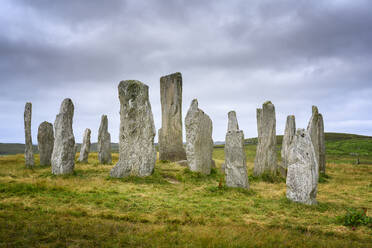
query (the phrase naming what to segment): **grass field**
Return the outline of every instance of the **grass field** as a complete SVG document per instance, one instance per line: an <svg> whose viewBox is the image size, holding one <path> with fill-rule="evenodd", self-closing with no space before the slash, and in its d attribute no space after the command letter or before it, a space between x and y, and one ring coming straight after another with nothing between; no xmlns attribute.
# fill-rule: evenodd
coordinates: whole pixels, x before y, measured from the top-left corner
<svg viewBox="0 0 372 248"><path fill-rule="evenodd" d="M25 169L23 154L0 156L0 247L254 247L372 247L372 227L361 226L354 229L342 225L339 217L344 216L348 208L367 208L367 215L372 216L372 139L353 139L327 141L327 175L318 186L318 206L307 206L289 202L285 196L285 181L270 183L250 176L250 190L232 189L218 186L223 177L219 168L224 159L223 148L215 148L213 155L218 168L209 176L204 176L172 163L157 163L154 174L146 178L113 179L108 177L112 165L98 165L97 154L91 152L88 164L76 164L75 174L67 176L52 176L49 167L41 167L37 165L34 170ZM256 145L246 145L249 176L252 172ZM349 154L359 152L361 164L355 165L356 156ZM113 164L118 160L118 154L113 154ZM38 154L35 159L38 164Z"/></svg>

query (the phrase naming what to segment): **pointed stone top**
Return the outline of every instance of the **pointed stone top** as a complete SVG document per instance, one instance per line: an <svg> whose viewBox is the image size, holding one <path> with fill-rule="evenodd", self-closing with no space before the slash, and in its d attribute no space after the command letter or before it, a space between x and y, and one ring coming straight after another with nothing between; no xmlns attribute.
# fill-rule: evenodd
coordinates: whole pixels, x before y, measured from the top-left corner
<svg viewBox="0 0 372 248"><path fill-rule="evenodd" d="M193 99L190 106L190 109L197 110L198 108L198 100L197 99Z"/></svg>
<svg viewBox="0 0 372 248"><path fill-rule="evenodd" d="M270 101L266 101L262 104L265 105L270 105L268 104L272 105L272 102Z"/></svg>
<svg viewBox="0 0 372 248"><path fill-rule="evenodd" d="M236 115L236 112L234 111L230 111L228 114L228 131L238 131L239 129L238 123Z"/></svg>
<svg viewBox="0 0 372 248"><path fill-rule="evenodd" d="M161 77L160 80L171 77L176 78L181 78L182 80L182 74L179 72L174 72L176 73L169 74Z"/></svg>
<svg viewBox="0 0 372 248"><path fill-rule="evenodd" d="M26 102L25 107L30 106L32 106L32 103L30 102Z"/></svg>
<svg viewBox="0 0 372 248"><path fill-rule="evenodd" d="M66 113L74 109L74 106L72 100L69 98L65 98L67 99L64 99L61 105L60 109L60 113Z"/></svg>
<svg viewBox="0 0 372 248"><path fill-rule="evenodd" d="M313 105L312 108L312 113L315 114L319 114L319 112L317 106Z"/></svg>
<svg viewBox="0 0 372 248"><path fill-rule="evenodd" d="M99 130L101 130L98 132L102 132L100 131L103 130L107 131L108 127L108 120L107 115L102 115L101 118L101 122Z"/></svg>

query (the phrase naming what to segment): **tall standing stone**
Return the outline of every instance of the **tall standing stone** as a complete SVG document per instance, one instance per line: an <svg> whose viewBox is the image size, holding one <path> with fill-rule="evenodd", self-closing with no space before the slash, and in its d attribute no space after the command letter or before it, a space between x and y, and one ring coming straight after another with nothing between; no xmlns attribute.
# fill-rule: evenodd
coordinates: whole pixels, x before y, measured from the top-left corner
<svg viewBox="0 0 372 248"><path fill-rule="evenodd" d="M292 115L287 116L287 117L284 135L283 137L281 154L282 162L280 170L281 174L285 176L288 165L287 160L289 147L293 140L296 133L296 128L295 117L296 116Z"/></svg>
<svg viewBox="0 0 372 248"><path fill-rule="evenodd" d="M55 134L54 144L51 163L52 167L52 174L58 175L61 174L68 174L73 173L75 164L75 140L72 127L74 111L74 106L72 100L68 98L63 100L60 108L60 112L57 116L54 124Z"/></svg>
<svg viewBox="0 0 372 248"><path fill-rule="evenodd" d="M319 114L318 126L319 130L319 169L320 173L325 174L326 170L326 153L325 142L324 123L322 114Z"/></svg>
<svg viewBox="0 0 372 248"><path fill-rule="evenodd" d="M40 158L40 165L51 165L51 158L53 150L54 142L54 135L53 126L51 123L44 121L39 125L38 129L38 133L37 137L38 141L38 147Z"/></svg>
<svg viewBox="0 0 372 248"><path fill-rule="evenodd" d="M79 157L78 161L81 162L86 163L88 162L88 158L90 150L91 142L90 140L91 136L91 130L88 128L86 128L84 132L83 142L81 148Z"/></svg>
<svg viewBox="0 0 372 248"><path fill-rule="evenodd" d="M202 111L202 110L198 108L198 102L196 98L192 102L185 119L186 135L186 152L188 164L190 170L196 172L200 172L204 174L210 174L212 163L213 142L212 135L212 122L209 116Z"/></svg>
<svg viewBox="0 0 372 248"><path fill-rule="evenodd" d="M298 129L292 143L291 144L288 153L288 166L286 182L287 188L286 195L289 200L310 205L316 204L317 187L319 174L317 161L314 147L308 132L303 129Z"/></svg>
<svg viewBox="0 0 372 248"><path fill-rule="evenodd" d="M176 161L185 160L186 156L185 150L183 146L182 127L182 77L181 73L177 72L160 78L160 89L162 113L162 128L160 128L158 132L159 144L159 159L162 160Z"/></svg>
<svg viewBox="0 0 372 248"><path fill-rule="evenodd" d="M24 116L24 120L25 140L25 161L26 167L31 168L34 166L34 161L33 150L31 132L31 127L32 107L32 103L28 102L25 105Z"/></svg>
<svg viewBox="0 0 372 248"><path fill-rule="evenodd" d="M155 128L151 106L149 99L148 86L139 81L133 80L129 80L125 81L121 81L118 86L118 90L120 103L120 125L119 148L119 161L111 171L110 173L111 177L139 176L148 176L153 173L156 160L156 151L154 142L155 132Z"/></svg>
<svg viewBox="0 0 372 248"><path fill-rule="evenodd" d="M111 149L111 137L109 132L108 131L108 120L106 115L102 115L98 135L98 142L97 146L98 152L98 159L101 164L109 164L112 162Z"/></svg>
<svg viewBox="0 0 372 248"><path fill-rule="evenodd" d="M257 150L254 165L254 169L253 173L256 177L265 173L274 174L278 172L277 160L276 147L276 126L275 107L269 100L263 104L262 109L257 109L257 121L258 139Z"/></svg>
<svg viewBox="0 0 372 248"><path fill-rule="evenodd" d="M249 184L248 179L246 161L246 155L244 149L244 135L243 131L239 129L235 111L228 112L228 130L226 135L225 144L225 166L224 170L226 175L226 184L228 187L232 187L249 188Z"/></svg>

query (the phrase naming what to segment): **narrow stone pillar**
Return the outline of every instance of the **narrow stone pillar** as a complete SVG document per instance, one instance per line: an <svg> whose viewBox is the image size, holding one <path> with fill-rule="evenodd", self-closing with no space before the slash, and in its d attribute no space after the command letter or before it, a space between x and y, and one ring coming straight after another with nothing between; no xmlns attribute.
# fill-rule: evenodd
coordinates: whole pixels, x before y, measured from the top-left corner
<svg viewBox="0 0 372 248"><path fill-rule="evenodd" d="M224 169L226 177L226 186L231 187L249 188L249 184L248 179L246 161L246 155L244 149L244 134L242 130L239 130L238 122L237 120L235 111L230 111L228 114L228 130L226 135L225 144L225 162Z"/></svg>
<svg viewBox="0 0 372 248"><path fill-rule="evenodd" d="M90 150L91 142L90 140L91 136L91 130L88 128L86 128L84 132L83 142L81 148L79 157L78 161L83 163L87 163L88 162L88 158Z"/></svg>
<svg viewBox="0 0 372 248"><path fill-rule="evenodd" d="M40 158L40 165L51 165L51 158L53 150L54 142L54 135L53 126L51 123L44 121L39 125L38 130L38 137L37 135L38 143L38 147Z"/></svg>
<svg viewBox="0 0 372 248"><path fill-rule="evenodd" d="M98 153L98 159L101 164L109 164L112 162L111 149L111 137L109 132L108 131L108 120L106 115L102 115L98 135L98 141L97 145Z"/></svg>
<svg viewBox="0 0 372 248"><path fill-rule="evenodd" d="M148 86L139 81L133 80L128 80L119 82L118 90L120 103L120 125L119 148L119 161L111 171L109 176L119 178L129 176L148 176L153 173L156 160L156 153L154 141L155 133L155 128L148 91Z"/></svg>
<svg viewBox="0 0 372 248"><path fill-rule="evenodd" d="M186 155L185 150L183 146L182 127L182 77L181 73L177 72L160 78L160 89L162 113L162 126L158 133L159 143L159 159L161 160L178 161L186 159Z"/></svg>
<svg viewBox="0 0 372 248"><path fill-rule="evenodd" d="M288 166L287 159L288 155L288 151L290 144L291 144L296 133L296 129L295 116L290 114L287 118L284 135L283 137L281 154L282 162L281 166L280 171L283 176L286 176L286 171Z"/></svg>
<svg viewBox="0 0 372 248"><path fill-rule="evenodd" d="M318 126L319 130L319 169L320 173L325 174L326 172L326 154L325 139L324 126L324 122L322 114L319 114Z"/></svg>
<svg viewBox="0 0 372 248"><path fill-rule="evenodd" d="M28 101L25 105L24 116L24 120L25 140L25 164L27 168L33 168L34 164L33 148L32 144L31 129L32 107L32 103Z"/></svg>
<svg viewBox="0 0 372 248"><path fill-rule="evenodd" d="M188 163L190 170L196 172L200 172L204 174L210 174L211 169L212 165L213 141L212 136L212 122L209 116L202 111L202 110L198 108L198 102L196 98L192 102L185 119L186 135L186 152Z"/></svg>

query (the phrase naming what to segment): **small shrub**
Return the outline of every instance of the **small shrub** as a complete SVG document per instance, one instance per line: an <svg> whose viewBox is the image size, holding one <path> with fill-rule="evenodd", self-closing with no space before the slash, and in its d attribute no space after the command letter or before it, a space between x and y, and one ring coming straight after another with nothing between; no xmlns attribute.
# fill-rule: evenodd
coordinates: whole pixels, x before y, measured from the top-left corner
<svg viewBox="0 0 372 248"><path fill-rule="evenodd" d="M348 210L347 208L347 213L343 216L339 217L339 221L345 226L350 226L354 228L358 226L364 225L369 227L372 228L372 218L368 216L367 215L367 209L361 209L349 208Z"/></svg>

